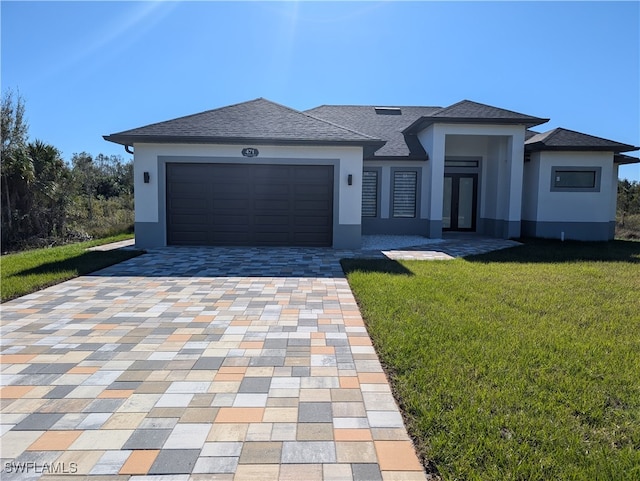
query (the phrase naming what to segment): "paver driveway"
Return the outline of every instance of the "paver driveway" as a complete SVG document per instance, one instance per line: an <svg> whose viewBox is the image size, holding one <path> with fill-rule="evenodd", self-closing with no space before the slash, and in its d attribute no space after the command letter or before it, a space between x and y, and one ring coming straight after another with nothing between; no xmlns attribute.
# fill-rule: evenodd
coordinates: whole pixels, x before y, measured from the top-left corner
<svg viewBox="0 0 640 481"><path fill-rule="evenodd" d="M2 305L2 479L55 479L55 473L126 479L315 480L425 480L424 470L418 461L338 260L341 253L327 249L217 249L162 248L91 275L78 278Z"/></svg>

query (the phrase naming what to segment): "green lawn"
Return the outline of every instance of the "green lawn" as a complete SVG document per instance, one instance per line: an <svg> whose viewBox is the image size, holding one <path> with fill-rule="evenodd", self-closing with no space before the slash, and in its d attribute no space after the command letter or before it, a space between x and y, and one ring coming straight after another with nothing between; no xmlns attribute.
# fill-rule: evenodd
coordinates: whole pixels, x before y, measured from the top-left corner
<svg viewBox="0 0 640 481"><path fill-rule="evenodd" d="M539 241L490 254L451 261L384 261L344 260L343 264L377 350L388 373L409 428L430 471L437 471L444 480L640 480L640 242L618 241L607 243L566 243Z"/></svg>
<svg viewBox="0 0 640 481"><path fill-rule="evenodd" d="M0 257L0 292L2 302L18 297L81 275L89 273L141 254L141 251L129 251L117 250L101 252L97 251L87 251L88 247L94 246L131 238L130 234L103 239L49 248L31 250L14 254L5 255Z"/></svg>

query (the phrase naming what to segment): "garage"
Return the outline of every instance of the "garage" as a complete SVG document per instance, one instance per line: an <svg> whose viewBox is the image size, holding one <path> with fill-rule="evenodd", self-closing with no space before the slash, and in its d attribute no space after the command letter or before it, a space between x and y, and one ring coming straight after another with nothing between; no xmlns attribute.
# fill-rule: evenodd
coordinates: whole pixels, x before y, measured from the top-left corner
<svg viewBox="0 0 640 481"><path fill-rule="evenodd" d="M331 246L333 241L333 194L334 174L332 165L241 164L182 163L166 163L166 188L167 244L172 245L264 246Z"/></svg>

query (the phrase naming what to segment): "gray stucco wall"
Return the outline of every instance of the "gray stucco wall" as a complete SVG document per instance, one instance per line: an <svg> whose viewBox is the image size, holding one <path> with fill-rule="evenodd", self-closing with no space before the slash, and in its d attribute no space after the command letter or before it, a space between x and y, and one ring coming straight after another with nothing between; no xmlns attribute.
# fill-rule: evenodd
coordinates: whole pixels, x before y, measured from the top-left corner
<svg viewBox="0 0 640 481"><path fill-rule="evenodd" d="M135 246L138 248L151 248L166 246L166 231L164 223L156 222L157 223L149 222L135 222Z"/></svg>
<svg viewBox="0 0 640 481"><path fill-rule="evenodd" d="M546 222L522 221L522 235L525 237L534 237L554 239L560 239L564 233L564 240L593 241L604 241L613 240L615 233L615 222Z"/></svg>
<svg viewBox="0 0 640 481"><path fill-rule="evenodd" d="M477 233L480 234L492 237L508 239L511 238L518 238L521 234L521 221L509 221L501 219L481 218L478 220Z"/></svg>

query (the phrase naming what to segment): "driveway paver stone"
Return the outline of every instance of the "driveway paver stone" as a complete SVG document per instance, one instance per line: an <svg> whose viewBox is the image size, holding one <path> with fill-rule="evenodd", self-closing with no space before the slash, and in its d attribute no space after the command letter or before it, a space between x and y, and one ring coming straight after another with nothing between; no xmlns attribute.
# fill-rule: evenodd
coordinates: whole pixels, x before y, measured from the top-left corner
<svg viewBox="0 0 640 481"><path fill-rule="evenodd" d="M355 253L321 249L162 248L90 275L77 278L3 304L1 314L2 479L46 479L57 474L81 474L90 479L172 480L223 479L233 481L248 479L389 480L425 480L425 474L416 456L338 259ZM430 252L416 247L411 256ZM493 248L508 246L494 242L483 246Z"/></svg>

